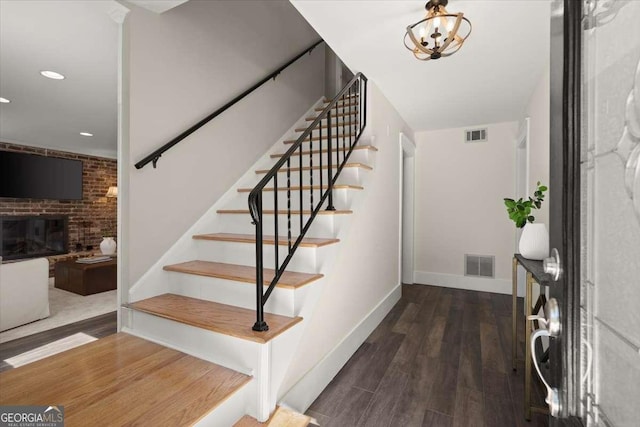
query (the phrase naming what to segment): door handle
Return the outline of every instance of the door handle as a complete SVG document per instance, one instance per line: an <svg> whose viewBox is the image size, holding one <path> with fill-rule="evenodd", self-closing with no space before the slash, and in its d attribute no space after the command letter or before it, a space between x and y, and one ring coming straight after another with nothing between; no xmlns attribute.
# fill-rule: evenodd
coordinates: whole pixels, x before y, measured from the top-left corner
<svg viewBox="0 0 640 427"><path fill-rule="evenodd" d="M561 409L561 404L558 389L549 385L541 372L536 354L536 348L535 344L537 339L544 336L551 337L558 337L561 332L560 313L558 304L556 298L551 298L547 304L547 318L540 316L530 316L529 320L538 319L543 328L534 331L530 338L531 356L536 370L547 391L547 395L545 400L549 407L550 414L555 417L559 416Z"/></svg>
<svg viewBox="0 0 640 427"><path fill-rule="evenodd" d="M543 383L547 391L547 395L545 401L548 405L551 416L557 417L559 415L561 407L558 389L550 386L542 374L539 367L536 351L535 341L540 337L545 336L551 337L550 332L546 329L538 329L531 336L531 353L534 365L539 377Z"/></svg>
<svg viewBox="0 0 640 427"><path fill-rule="evenodd" d="M558 250L554 247L551 252L551 256L543 260L543 268L544 272L551 275L553 279L557 281L562 273L562 268L560 256Z"/></svg>

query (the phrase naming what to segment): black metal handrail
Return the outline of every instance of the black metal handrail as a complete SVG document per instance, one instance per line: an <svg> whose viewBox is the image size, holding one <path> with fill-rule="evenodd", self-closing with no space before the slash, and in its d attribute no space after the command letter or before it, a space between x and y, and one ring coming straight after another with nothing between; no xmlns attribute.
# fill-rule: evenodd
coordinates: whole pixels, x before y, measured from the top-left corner
<svg viewBox="0 0 640 427"><path fill-rule="evenodd" d="M335 210L333 203L333 188L338 177L350 156L366 125L366 100L367 78L361 73L357 73L307 128L290 148L251 191L248 198L249 209L256 232L256 304L257 320L252 329L265 332L269 327L264 320L264 306L322 206L327 201L327 210ZM263 294L264 279L263 224L263 206L262 201L263 191L273 180L274 212L274 276L267 289ZM296 155L298 159L298 186L299 208L297 212L292 209L291 160ZM278 222L280 213L287 215L287 254L280 263L279 257L280 238ZM287 192L286 210L282 213L278 209L278 173L286 171L287 184L279 189ZM292 215L299 215L299 235L294 241L292 237ZM314 202L314 170L319 170L319 196ZM308 142L309 166L303 166L303 151L302 144ZM304 198L303 189L308 188L308 211L303 210ZM303 170L309 170L308 185L305 187ZM314 132L317 132L318 149L314 151ZM314 155L317 151L319 165L314 167ZM326 150L323 154L323 143L326 139ZM326 127L322 126L322 120L326 120ZM327 130L323 140L323 128ZM332 147L334 136L336 145ZM326 168L326 186L324 174Z"/></svg>
<svg viewBox="0 0 640 427"><path fill-rule="evenodd" d="M162 154L167 151L187 137L218 116L268 81L275 78L284 70L306 54L312 52L314 48L325 41L321 39L313 44L264 78L228 102L224 105L195 124L165 144L148 155L140 161L135 164L136 169L140 169L152 162L154 168L156 168L157 163Z"/></svg>

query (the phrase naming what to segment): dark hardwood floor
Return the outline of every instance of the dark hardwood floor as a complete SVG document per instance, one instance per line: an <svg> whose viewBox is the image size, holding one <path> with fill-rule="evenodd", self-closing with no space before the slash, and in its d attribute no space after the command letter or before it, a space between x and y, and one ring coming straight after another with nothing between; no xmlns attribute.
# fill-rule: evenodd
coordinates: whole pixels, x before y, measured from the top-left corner
<svg viewBox="0 0 640 427"><path fill-rule="evenodd" d="M109 313L39 333L0 344L0 372L12 369L14 368L4 361L8 359L53 342L73 335L80 332L95 338L101 338L113 334L117 332L117 316L115 311Z"/></svg>
<svg viewBox="0 0 640 427"><path fill-rule="evenodd" d="M523 419L524 364L520 364L517 373L511 370L511 296L419 285L403 285L403 296L308 410L307 414L317 419L321 426L349 427L353 426L380 427L421 426L538 427L549 425L546 416L534 414L530 423ZM524 321L520 318L519 347L519 358L524 359ZM539 390L534 390L533 399L541 407Z"/></svg>

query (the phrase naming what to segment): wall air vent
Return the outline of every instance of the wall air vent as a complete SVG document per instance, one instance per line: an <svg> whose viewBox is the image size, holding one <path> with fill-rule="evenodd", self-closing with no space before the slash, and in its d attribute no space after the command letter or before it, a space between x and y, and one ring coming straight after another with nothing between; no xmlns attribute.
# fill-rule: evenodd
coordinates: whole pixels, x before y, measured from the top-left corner
<svg viewBox="0 0 640 427"><path fill-rule="evenodd" d="M495 278L495 256L475 255L465 254L465 276L471 276L489 278Z"/></svg>
<svg viewBox="0 0 640 427"><path fill-rule="evenodd" d="M471 129L465 130L465 143L486 142L488 139L488 128L483 128L481 129Z"/></svg>

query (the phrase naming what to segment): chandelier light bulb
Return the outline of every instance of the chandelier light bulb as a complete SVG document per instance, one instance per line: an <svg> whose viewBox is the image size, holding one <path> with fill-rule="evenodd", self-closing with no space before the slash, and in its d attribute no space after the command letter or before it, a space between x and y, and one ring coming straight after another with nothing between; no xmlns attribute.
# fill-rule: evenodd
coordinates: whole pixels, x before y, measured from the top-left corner
<svg viewBox="0 0 640 427"><path fill-rule="evenodd" d="M446 26L447 32L451 32L453 29L455 22L454 20L450 19L448 20L447 21Z"/></svg>

